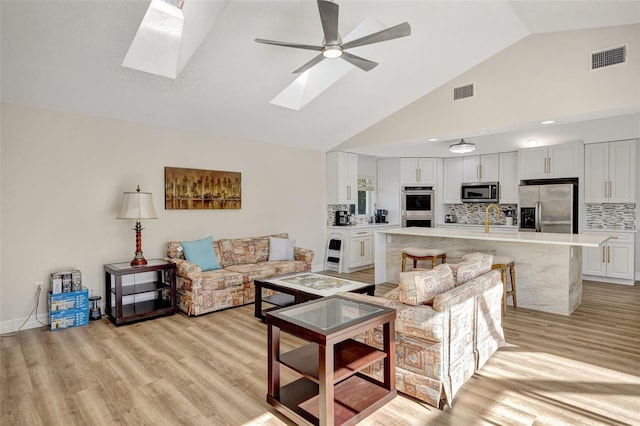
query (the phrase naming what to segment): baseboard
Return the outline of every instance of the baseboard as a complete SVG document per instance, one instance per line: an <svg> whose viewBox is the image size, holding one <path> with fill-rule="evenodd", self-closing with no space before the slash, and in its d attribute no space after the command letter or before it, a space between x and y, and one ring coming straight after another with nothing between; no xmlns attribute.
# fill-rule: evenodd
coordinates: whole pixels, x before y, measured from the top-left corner
<svg viewBox="0 0 640 426"><path fill-rule="evenodd" d="M633 286L635 283L633 279L623 279L613 278L598 276L583 275L583 280L584 280L607 283L614 284L625 285L629 285Z"/></svg>
<svg viewBox="0 0 640 426"><path fill-rule="evenodd" d="M17 331L19 328L25 321L27 317L17 318L17 319L2 321L0 324L0 333L2 334L11 333ZM38 319L43 323L49 325L49 313L38 313L38 318L37 320L34 314L24 325L21 330L33 329L31 328L45 327L38 320Z"/></svg>
<svg viewBox="0 0 640 426"><path fill-rule="evenodd" d="M50 317L49 312L39 312L37 320L34 314L24 325L21 330L26 330L45 326L43 324L49 325L50 321ZM24 323L27 317L24 317L0 322L0 334L11 333L17 331L20 326ZM104 317L105 305L103 301L100 305L101 312ZM41 321L40 323L38 319Z"/></svg>

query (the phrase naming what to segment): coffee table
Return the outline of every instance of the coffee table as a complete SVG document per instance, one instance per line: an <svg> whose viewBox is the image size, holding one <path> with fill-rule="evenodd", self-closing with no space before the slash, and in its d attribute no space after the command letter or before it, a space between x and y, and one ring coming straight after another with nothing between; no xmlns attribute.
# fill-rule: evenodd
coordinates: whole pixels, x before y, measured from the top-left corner
<svg viewBox="0 0 640 426"><path fill-rule="evenodd" d="M273 278L254 281L255 289L255 316L265 323L265 313L270 310L295 305L306 301L334 295L339 292L350 292L365 293L373 297L376 285L313 273L296 273ZM279 292L274 295L263 297L262 288ZM274 306L263 311L262 305L264 301Z"/></svg>
<svg viewBox="0 0 640 426"><path fill-rule="evenodd" d="M396 396L395 381L395 347L394 326L396 310L339 296L329 296L290 307L268 312L266 318L268 329L268 385L267 402L299 425L354 425ZM351 339L360 334L381 324L383 331L383 351ZM285 353L280 353L280 331L296 336L310 343ZM359 372L381 359L384 365L383 382ZM303 376L283 387L280 383L280 365L284 365Z"/></svg>

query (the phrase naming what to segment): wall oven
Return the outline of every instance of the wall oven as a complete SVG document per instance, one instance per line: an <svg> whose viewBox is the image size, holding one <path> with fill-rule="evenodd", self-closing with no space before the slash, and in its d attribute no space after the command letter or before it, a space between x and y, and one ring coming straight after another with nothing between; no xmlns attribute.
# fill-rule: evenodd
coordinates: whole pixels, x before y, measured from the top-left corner
<svg viewBox="0 0 640 426"><path fill-rule="evenodd" d="M413 186L404 186L401 191L402 205L402 227L416 226L427 227L434 227L435 223L434 216L434 211L435 197L433 187Z"/></svg>

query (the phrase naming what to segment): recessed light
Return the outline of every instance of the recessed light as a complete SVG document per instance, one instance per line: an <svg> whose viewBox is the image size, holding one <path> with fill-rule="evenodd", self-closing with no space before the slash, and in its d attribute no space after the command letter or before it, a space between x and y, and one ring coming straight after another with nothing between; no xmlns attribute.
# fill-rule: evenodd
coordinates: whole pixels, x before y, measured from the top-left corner
<svg viewBox="0 0 640 426"><path fill-rule="evenodd" d="M556 122L553 120L544 120L546 121L542 121L541 124L545 125L550 124L552 124Z"/></svg>
<svg viewBox="0 0 640 426"><path fill-rule="evenodd" d="M526 144L531 147L534 146L538 146L539 144L539 140L534 138L527 140Z"/></svg>
<svg viewBox="0 0 640 426"><path fill-rule="evenodd" d="M428 140L429 142L433 142L438 141L438 138L429 138Z"/></svg>

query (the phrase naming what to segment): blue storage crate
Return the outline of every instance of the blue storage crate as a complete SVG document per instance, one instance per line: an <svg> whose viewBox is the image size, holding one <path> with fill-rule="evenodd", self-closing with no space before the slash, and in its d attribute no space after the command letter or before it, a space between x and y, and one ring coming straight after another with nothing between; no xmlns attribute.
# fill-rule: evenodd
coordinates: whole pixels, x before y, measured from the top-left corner
<svg viewBox="0 0 640 426"><path fill-rule="evenodd" d="M50 313L50 330L54 331L78 326L87 325L89 320L89 312L88 307L84 309L74 309Z"/></svg>
<svg viewBox="0 0 640 426"><path fill-rule="evenodd" d="M89 299L88 289L85 287L79 291L63 293L53 294L49 291L50 308L50 312L55 312L73 309L88 309L89 302L88 297Z"/></svg>
<svg viewBox="0 0 640 426"><path fill-rule="evenodd" d="M53 294L49 291L50 329L52 331L59 330L88 324L89 316L89 293L86 287L79 291L65 293Z"/></svg>

